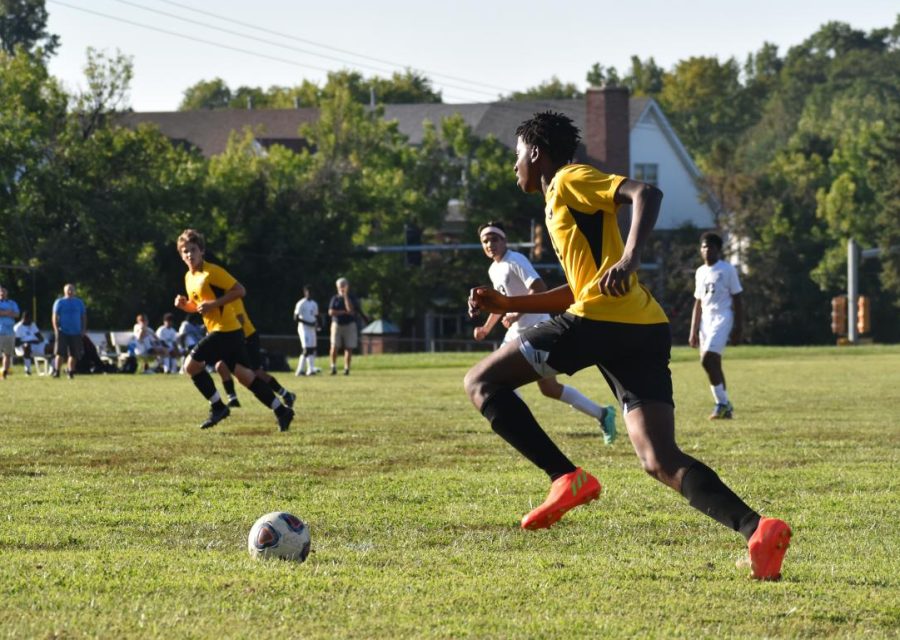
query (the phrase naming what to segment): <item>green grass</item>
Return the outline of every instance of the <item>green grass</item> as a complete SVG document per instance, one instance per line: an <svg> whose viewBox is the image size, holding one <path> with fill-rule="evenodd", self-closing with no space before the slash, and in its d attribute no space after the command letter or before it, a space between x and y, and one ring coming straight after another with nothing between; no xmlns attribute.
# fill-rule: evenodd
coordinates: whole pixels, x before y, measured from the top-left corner
<svg viewBox="0 0 900 640"><path fill-rule="evenodd" d="M522 394L544 426L573 460L597 475L605 486L601 500L571 513L549 532L523 532L518 519L546 496L547 480L499 439L467 401L460 382L478 354L357 357L351 377L279 378L300 395L298 416L289 434L279 434L270 415L244 390L243 407L212 431L198 430L207 406L184 376L81 376L73 382L15 375L0 384L0 635L11 638L148 637L456 638L697 637L898 637L900 626L900 347L778 349L745 347L729 350L724 363L737 415L733 422L708 423L712 400L694 351L676 349L673 360L679 444L711 466L757 510L789 520L796 533L780 583L755 583L733 564L745 552L741 537L692 510L681 497L644 476L626 439L605 448L592 421L526 387ZM246 552L246 534L256 517L274 509L294 512L310 524L314 551L304 565L253 561ZM606 402L611 398L597 371L587 370L570 380L578 389Z"/></svg>

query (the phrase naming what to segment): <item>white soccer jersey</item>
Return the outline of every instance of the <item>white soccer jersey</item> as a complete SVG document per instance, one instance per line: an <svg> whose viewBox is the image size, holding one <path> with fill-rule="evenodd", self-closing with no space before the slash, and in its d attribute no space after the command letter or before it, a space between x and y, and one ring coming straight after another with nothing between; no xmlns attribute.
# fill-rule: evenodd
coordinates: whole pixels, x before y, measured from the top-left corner
<svg viewBox="0 0 900 640"><path fill-rule="evenodd" d="M20 320L14 327L15 337L19 339L21 343L35 343L42 342L38 336L39 330L35 323L25 324Z"/></svg>
<svg viewBox="0 0 900 640"><path fill-rule="evenodd" d="M302 322L306 326L312 326L307 323L315 323L319 312L317 303L313 300L304 298L297 302L294 312L295 317L299 317Z"/></svg>
<svg viewBox="0 0 900 640"><path fill-rule="evenodd" d="M168 327L165 325L161 325L156 332L158 339L165 345L170 348L175 347L178 339L178 331L173 327Z"/></svg>
<svg viewBox="0 0 900 640"><path fill-rule="evenodd" d="M735 267L726 261L720 260L713 265L702 265L697 269L695 277L695 298L701 301L702 315L704 319L708 316L732 316L732 296L739 294L743 291Z"/></svg>
<svg viewBox="0 0 900 640"><path fill-rule="evenodd" d="M528 259L519 252L508 250L499 262L492 262L489 271L489 276L495 289L504 295L513 296L528 295L530 286L540 277ZM524 314L508 330L503 342L507 342L516 337L524 329L551 318L548 314Z"/></svg>

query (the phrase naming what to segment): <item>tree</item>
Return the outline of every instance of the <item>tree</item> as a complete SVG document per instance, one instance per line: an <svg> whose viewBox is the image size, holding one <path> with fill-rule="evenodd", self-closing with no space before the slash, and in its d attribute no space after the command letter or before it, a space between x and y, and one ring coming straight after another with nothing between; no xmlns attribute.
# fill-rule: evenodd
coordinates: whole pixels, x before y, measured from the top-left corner
<svg viewBox="0 0 900 640"><path fill-rule="evenodd" d="M554 76L549 80L545 81L538 85L520 92L514 92L506 96L501 97L502 100L515 101L545 100L582 98L584 94L572 83L563 83L558 77Z"/></svg>
<svg viewBox="0 0 900 640"><path fill-rule="evenodd" d="M40 47L43 57L53 56L60 43L59 35L49 34L46 29L48 15L45 5L45 0L0 0L0 48L9 55L14 55L18 46L27 53L33 53Z"/></svg>
<svg viewBox="0 0 900 640"><path fill-rule="evenodd" d="M222 78L215 78L209 81L200 81L185 90L183 99L178 108L182 111L208 109L221 109L229 107L232 97L231 90Z"/></svg>

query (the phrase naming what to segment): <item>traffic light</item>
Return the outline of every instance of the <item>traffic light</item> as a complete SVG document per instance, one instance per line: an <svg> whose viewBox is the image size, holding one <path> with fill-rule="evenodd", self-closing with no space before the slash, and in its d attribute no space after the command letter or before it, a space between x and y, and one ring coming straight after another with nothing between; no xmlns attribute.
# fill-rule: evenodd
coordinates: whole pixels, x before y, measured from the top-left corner
<svg viewBox="0 0 900 640"><path fill-rule="evenodd" d="M857 330L860 335L869 333L871 329L870 308L870 299L866 296L859 296L857 303Z"/></svg>
<svg viewBox="0 0 900 640"><path fill-rule="evenodd" d="M532 228L532 242L531 259L538 262L542 259L543 251L544 234L543 225L539 223L535 223Z"/></svg>
<svg viewBox="0 0 900 640"><path fill-rule="evenodd" d="M847 296L834 296L831 302L832 307L831 318L831 329L834 334L840 336L847 334L847 321L848 317Z"/></svg>
<svg viewBox="0 0 900 640"><path fill-rule="evenodd" d="M421 238L422 236L421 229L414 224L408 223L404 225L405 243L408 246L421 245ZM419 250L405 251L405 261L407 266L421 266L422 260L422 252Z"/></svg>

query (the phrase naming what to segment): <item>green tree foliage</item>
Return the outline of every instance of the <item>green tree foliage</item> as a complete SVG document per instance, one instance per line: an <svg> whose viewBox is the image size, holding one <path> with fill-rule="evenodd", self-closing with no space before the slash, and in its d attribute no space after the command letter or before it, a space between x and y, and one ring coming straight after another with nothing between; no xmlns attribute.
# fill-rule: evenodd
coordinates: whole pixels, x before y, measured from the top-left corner
<svg viewBox="0 0 900 640"><path fill-rule="evenodd" d="M558 77L554 76L552 78L536 86L520 92L514 92L506 96L501 97L502 100L515 101L548 100L553 99L562 99L581 98L585 94L573 83L564 83Z"/></svg>
<svg viewBox="0 0 900 640"><path fill-rule="evenodd" d="M232 99L232 92L225 82L221 77L206 81L200 81L185 90L183 99L178 110L224 109L229 107Z"/></svg>
<svg viewBox="0 0 900 640"><path fill-rule="evenodd" d="M60 40L58 35L48 33L46 29L48 15L45 5L45 0L0 0L0 49L9 55L15 54L17 47L28 53L35 53L39 47L42 56L49 56L54 54L59 45Z"/></svg>

